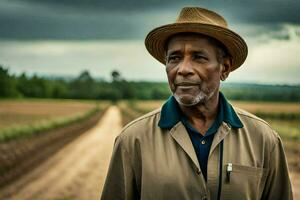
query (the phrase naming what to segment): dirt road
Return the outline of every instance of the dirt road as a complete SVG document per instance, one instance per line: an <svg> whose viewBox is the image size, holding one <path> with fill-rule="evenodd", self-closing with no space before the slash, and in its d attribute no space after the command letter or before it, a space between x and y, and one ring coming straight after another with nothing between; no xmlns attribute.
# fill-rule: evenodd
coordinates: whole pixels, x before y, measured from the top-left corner
<svg viewBox="0 0 300 200"><path fill-rule="evenodd" d="M112 151L113 143L115 138L121 130L121 116L117 107L111 106L107 111L97 125L66 146L40 166L11 185L0 191L0 199L21 200L93 200L99 199L106 174L108 165Z"/></svg>
<svg viewBox="0 0 300 200"><path fill-rule="evenodd" d="M107 111L95 127L83 134L74 141L66 146L36 169L4 189L0 190L0 199L3 200L98 200L100 196L108 165L112 150L114 139L121 130L121 118L120 113L117 107L111 106ZM300 194L298 185L300 185L300 177L299 173L291 173L291 179L293 184L294 200L300 199Z"/></svg>

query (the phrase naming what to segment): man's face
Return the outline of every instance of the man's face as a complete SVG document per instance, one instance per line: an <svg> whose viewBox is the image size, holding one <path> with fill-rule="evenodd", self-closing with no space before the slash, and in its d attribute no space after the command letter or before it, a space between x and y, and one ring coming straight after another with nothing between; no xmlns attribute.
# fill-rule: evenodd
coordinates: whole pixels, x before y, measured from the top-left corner
<svg viewBox="0 0 300 200"><path fill-rule="evenodd" d="M187 35L183 35L173 36L169 41L167 45L166 68L167 75L170 88L179 104L186 106L192 106L198 104L203 104L212 98L219 90L221 73L224 66L218 62L217 55L217 48L211 44L210 41L203 36L194 34L189 34Z"/></svg>

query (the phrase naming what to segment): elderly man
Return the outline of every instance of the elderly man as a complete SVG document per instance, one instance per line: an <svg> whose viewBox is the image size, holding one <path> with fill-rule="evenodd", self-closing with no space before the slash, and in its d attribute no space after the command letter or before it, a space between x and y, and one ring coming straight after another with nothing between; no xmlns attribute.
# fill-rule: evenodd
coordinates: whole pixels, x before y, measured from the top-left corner
<svg viewBox="0 0 300 200"><path fill-rule="evenodd" d="M178 199L182 200L189 199L271 199L292 199L292 194L287 165L282 143L277 133L263 120L243 110L232 107L220 91L220 80L224 81L228 77L229 73L241 66L247 56L247 45L240 36L227 28L227 23L221 16L214 12L206 9L194 8L183 8L176 22L152 30L147 36L145 41L146 47L151 55L165 65L170 88L173 94L161 108L146 115L128 124L116 139L113 153L102 195L102 199L108 200L123 199Z"/></svg>

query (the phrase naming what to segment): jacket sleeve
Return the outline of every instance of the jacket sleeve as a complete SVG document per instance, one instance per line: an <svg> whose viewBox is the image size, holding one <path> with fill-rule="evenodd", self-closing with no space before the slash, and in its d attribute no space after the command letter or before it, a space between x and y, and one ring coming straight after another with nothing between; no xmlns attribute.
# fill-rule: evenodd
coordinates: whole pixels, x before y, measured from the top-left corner
<svg viewBox="0 0 300 200"><path fill-rule="evenodd" d="M136 186L134 178L133 168L132 168L130 156L124 145L124 141L122 141L122 137L118 136L115 141L113 152L110 163L107 175L102 192L101 200L127 200L138 199L136 190Z"/></svg>
<svg viewBox="0 0 300 200"><path fill-rule="evenodd" d="M263 193L262 199L275 200L283 200L281 199L289 200L293 199L291 184L290 182L288 170L287 163L283 147L282 142L280 138L276 132L276 139L275 144L270 153L270 157L269 170L268 175Z"/></svg>

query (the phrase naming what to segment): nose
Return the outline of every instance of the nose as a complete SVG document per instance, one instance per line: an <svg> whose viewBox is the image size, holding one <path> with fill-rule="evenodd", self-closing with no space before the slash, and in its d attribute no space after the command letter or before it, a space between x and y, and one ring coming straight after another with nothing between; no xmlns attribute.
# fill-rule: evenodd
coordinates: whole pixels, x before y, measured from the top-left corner
<svg viewBox="0 0 300 200"><path fill-rule="evenodd" d="M188 57L185 57L179 65L178 68L179 66L177 73L178 75L185 76L190 76L194 74L194 69L193 71L192 65Z"/></svg>

